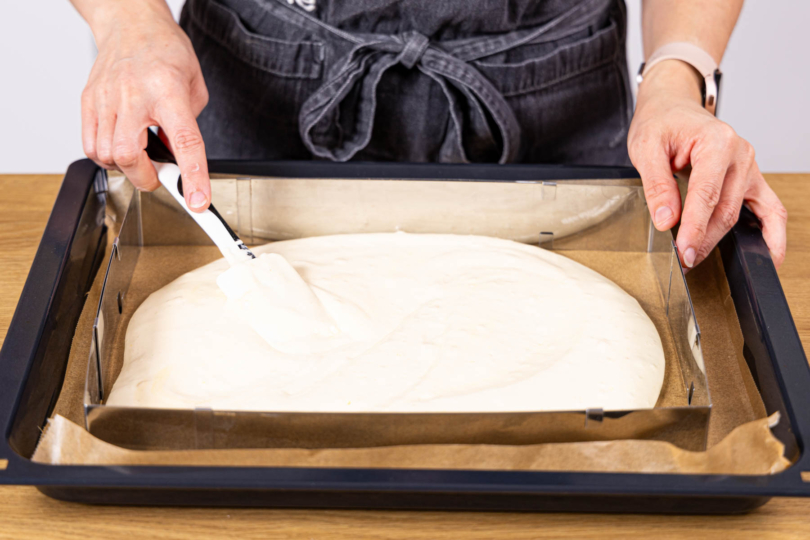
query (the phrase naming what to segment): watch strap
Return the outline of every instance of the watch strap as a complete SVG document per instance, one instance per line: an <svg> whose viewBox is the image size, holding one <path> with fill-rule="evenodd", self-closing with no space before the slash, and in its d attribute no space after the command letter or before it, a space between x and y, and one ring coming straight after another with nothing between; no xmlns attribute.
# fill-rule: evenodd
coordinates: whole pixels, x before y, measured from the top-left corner
<svg viewBox="0 0 810 540"><path fill-rule="evenodd" d="M685 62L698 71L704 80L703 97L704 107L712 113L716 115L716 108L720 73L719 68L713 57L703 49L691 43L685 42L672 42L662 46L653 53L647 61L641 65L638 76L639 85L648 71L657 64L665 60L675 59Z"/></svg>
<svg viewBox="0 0 810 540"><path fill-rule="evenodd" d="M701 48L691 43L683 42L674 42L662 46L652 54L645 64L642 76L655 65L664 60L675 59L683 61L691 65L705 78L713 75L718 68L717 64L711 55Z"/></svg>

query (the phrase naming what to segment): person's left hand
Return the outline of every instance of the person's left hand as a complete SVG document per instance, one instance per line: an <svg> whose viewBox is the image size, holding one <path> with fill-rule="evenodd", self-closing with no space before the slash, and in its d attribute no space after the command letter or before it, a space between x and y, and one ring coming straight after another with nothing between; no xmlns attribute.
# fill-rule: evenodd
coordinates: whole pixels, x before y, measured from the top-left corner
<svg viewBox="0 0 810 540"><path fill-rule="evenodd" d="M640 87L635 114L628 134L628 148L631 161L640 173L653 222L660 231L669 230L681 219L676 245L684 266L691 267L701 262L737 221L744 202L762 223L762 231L776 268L780 266L785 257L787 212L760 172L751 144L738 136L732 128L709 113L702 107L698 74L688 65L677 60L668 60L660 63L649 71ZM692 168L684 207L681 213L681 198L673 173L691 164Z"/></svg>

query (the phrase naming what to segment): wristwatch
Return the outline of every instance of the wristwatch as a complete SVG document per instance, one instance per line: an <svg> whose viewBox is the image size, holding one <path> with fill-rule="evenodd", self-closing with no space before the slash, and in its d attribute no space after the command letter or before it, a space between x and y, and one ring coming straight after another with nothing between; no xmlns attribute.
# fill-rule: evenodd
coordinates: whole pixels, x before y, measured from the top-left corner
<svg viewBox="0 0 810 540"><path fill-rule="evenodd" d="M654 52L646 62L641 64L637 77L637 81L640 85L644 76L654 65L664 60L675 59L680 60L688 64L698 71L704 80L702 91L702 99L703 105L711 114L716 115L721 75L719 68L713 57L701 48L693 44L685 42L674 42L662 46Z"/></svg>

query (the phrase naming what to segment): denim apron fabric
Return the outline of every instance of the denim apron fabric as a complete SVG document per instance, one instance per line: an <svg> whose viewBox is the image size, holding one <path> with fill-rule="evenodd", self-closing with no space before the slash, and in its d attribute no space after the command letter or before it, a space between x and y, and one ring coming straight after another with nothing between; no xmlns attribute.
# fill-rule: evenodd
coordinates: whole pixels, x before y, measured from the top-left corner
<svg viewBox="0 0 810 540"><path fill-rule="evenodd" d="M180 20L197 52L211 99L198 119L210 158L263 159L385 160L419 162L508 162L628 165L626 137L632 110L625 53L625 8L622 0L318 0L313 12L304 8L312 3L283 0L188 0Z"/></svg>

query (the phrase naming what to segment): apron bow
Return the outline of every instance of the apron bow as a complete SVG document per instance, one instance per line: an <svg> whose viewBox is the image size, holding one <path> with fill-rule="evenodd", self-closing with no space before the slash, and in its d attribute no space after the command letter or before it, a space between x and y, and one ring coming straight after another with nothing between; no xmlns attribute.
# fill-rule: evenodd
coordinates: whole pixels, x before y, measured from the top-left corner
<svg viewBox="0 0 810 540"><path fill-rule="evenodd" d="M469 161L465 147L471 150L475 157L490 155L497 151L500 142L500 163L512 162L517 158L520 144L520 127L511 108L501 93L472 65L430 43L427 37L417 32L408 32L400 35L364 37L343 59L337 62L327 81L302 104L299 116L299 128L304 144L316 156L337 161L347 161L368 145L371 138L376 108L376 89L382 77L387 70L398 64L408 69L417 69L440 85L448 102L453 128L448 143L442 149L443 161ZM493 123L500 133L497 138L493 135L491 127ZM340 118L352 120L337 125Z"/></svg>

